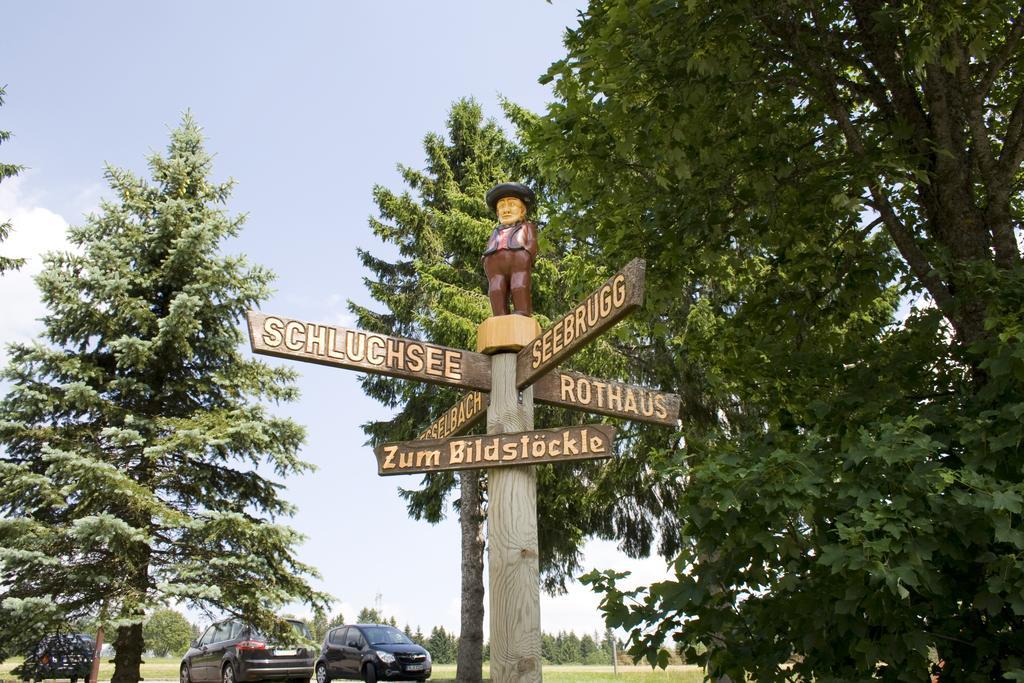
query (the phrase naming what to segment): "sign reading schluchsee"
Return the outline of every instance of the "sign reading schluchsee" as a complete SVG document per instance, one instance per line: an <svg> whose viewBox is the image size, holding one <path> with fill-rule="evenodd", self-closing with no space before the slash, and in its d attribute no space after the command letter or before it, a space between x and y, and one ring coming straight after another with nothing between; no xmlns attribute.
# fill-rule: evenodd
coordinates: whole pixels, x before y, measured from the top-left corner
<svg viewBox="0 0 1024 683"><path fill-rule="evenodd" d="M378 473L383 476L397 474L420 473L444 470L475 469L489 467L528 465L584 459L607 458L613 455L615 427L593 424L555 429L481 436L472 436L381 444L374 449L378 462Z"/></svg>
<svg viewBox="0 0 1024 683"><path fill-rule="evenodd" d="M621 270L610 278L571 311L545 330L529 344L519 351L517 357L517 388L524 388L580 350L589 342L642 304L645 278L645 260L633 259Z"/></svg>
<svg viewBox="0 0 1024 683"><path fill-rule="evenodd" d="M408 339L377 334L360 330L320 324L249 311L247 318L252 349L255 353L293 359L373 373L471 389L490 390L490 358L481 354Z"/></svg>

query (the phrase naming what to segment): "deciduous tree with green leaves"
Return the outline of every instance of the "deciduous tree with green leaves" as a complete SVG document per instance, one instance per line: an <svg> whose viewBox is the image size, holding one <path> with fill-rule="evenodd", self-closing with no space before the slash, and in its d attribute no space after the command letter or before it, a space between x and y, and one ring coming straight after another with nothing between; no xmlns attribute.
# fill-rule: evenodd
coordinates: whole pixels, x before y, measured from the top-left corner
<svg viewBox="0 0 1024 683"><path fill-rule="evenodd" d="M172 134L166 154L149 157L151 181L111 166L105 174L115 197L68 234L74 251L49 254L37 282L47 309L40 338L32 344L13 344L3 377L10 388L0 408L0 643L24 643L69 620L99 612L109 631L116 631L114 683L138 681L145 613L170 600L237 615L261 629L288 637L292 630L275 618L275 610L293 600L318 605L326 598L306 583L314 571L297 560L293 549L302 537L281 522L294 508L280 497L281 484L259 472L265 466L281 479L310 469L298 456L304 430L293 421L272 415L268 403L295 399L294 372L247 358L241 346L240 316L268 296L272 273L237 256L221 255L219 245L237 233L243 222L224 211L232 184L211 181L211 160L196 122L188 114Z"/></svg>
<svg viewBox="0 0 1024 683"><path fill-rule="evenodd" d="M21 268L25 260L22 259L7 257L0 255L0 275L9 270ZM0 162L0 182L17 175L23 168L19 165ZM13 226L9 222L0 217L0 245L7 239ZM5 130L0 130L0 145L10 139L11 133ZM5 87L0 87L0 106L3 106L5 91Z"/></svg>
<svg viewBox="0 0 1024 683"><path fill-rule="evenodd" d="M180 656L184 654L193 638L191 625L183 615L175 610L167 608L162 608L154 611L146 620L143 627L143 636L146 650L151 652L157 657Z"/></svg>
<svg viewBox="0 0 1024 683"><path fill-rule="evenodd" d="M648 307L636 318L636 361L679 388L683 398L683 447L651 467L687 486L677 509L684 543L673 579L632 591L613 573L593 574L610 622L630 629L632 654L663 662L662 643L669 635L682 642L687 657L735 679L923 679L931 648L947 661L944 681L1024 677L1024 456L1021 449L1024 408L1024 280L1021 267L1022 163L1024 156L1024 13L1019 2L884 2L876 0L771 3L649 0L593 2L567 37L568 56L550 68L557 99L526 136L567 213L576 237L593 245L595 258L636 254L648 258Z"/></svg>

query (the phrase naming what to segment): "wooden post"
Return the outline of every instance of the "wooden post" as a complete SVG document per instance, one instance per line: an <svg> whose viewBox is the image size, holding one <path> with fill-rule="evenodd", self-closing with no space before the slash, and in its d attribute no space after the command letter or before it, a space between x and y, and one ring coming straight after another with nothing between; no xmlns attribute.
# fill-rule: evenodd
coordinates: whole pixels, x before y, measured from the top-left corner
<svg viewBox="0 0 1024 683"><path fill-rule="evenodd" d="M490 679L496 683L541 682L541 643L539 589L539 568L536 499L536 468L527 465L491 469L488 476L488 558L490 601ZM488 434L533 430L534 424L532 386L519 393L516 388L516 353L496 353L491 358L491 401L487 418Z"/></svg>
<svg viewBox="0 0 1024 683"><path fill-rule="evenodd" d="M104 629L102 623L97 628L95 640L94 656L89 676L86 683L98 683L98 679L100 664L101 654L104 638Z"/></svg>

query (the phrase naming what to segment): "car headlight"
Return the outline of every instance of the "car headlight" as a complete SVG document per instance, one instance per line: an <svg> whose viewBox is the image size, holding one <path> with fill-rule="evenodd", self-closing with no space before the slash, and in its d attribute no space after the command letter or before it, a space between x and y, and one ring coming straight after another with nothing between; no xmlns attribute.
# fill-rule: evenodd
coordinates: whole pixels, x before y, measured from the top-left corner
<svg viewBox="0 0 1024 683"><path fill-rule="evenodd" d="M426 663L431 663L431 657L429 652L427 652L426 655Z"/></svg>
<svg viewBox="0 0 1024 683"><path fill-rule="evenodd" d="M392 664L395 660L395 656L388 652L378 650L376 653L380 660L386 664Z"/></svg>

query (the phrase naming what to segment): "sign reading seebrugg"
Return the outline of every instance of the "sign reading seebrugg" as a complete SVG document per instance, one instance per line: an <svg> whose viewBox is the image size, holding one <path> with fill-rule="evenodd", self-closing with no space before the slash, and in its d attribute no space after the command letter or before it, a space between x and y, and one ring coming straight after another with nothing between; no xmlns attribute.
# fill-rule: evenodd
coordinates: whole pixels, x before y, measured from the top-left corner
<svg viewBox="0 0 1024 683"><path fill-rule="evenodd" d="M378 473L383 476L397 474L422 473L436 471L537 464L585 459L607 458L613 455L615 428L607 425L584 425L565 428L482 436L475 436L380 444L374 450L378 463Z"/></svg>
<svg viewBox="0 0 1024 683"><path fill-rule="evenodd" d="M490 390L490 359L485 355L414 340L377 334L361 330L301 321L250 311L247 316L252 351L256 353L435 383L452 385L469 389Z"/></svg>
<svg viewBox="0 0 1024 683"><path fill-rule="evenodd" d="M518 352L517 361L517 387L522 388L531 384L544 374L583 348L589 342L642 304L645 278L645 260L633 259L621 270L610 278L571 311L542 332L538 337Z"/></svg>

